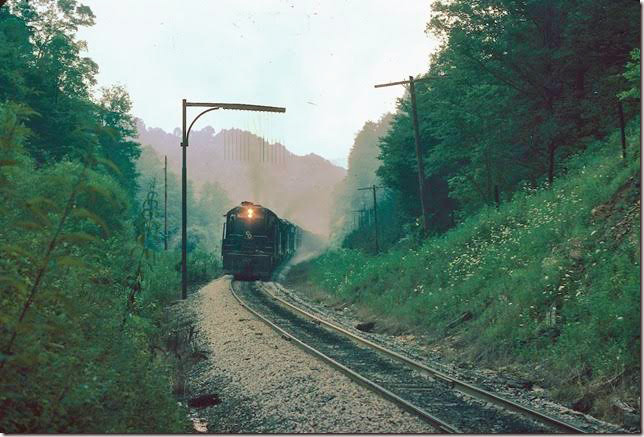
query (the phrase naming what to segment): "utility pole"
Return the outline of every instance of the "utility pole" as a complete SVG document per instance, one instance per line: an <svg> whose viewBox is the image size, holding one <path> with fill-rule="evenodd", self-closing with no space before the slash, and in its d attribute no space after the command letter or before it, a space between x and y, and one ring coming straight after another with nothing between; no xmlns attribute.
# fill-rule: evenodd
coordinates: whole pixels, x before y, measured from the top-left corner
<svg viewBox="0 0 644 437"><path fill-rule="evenodd" d="M358 216L354 215L353 218L353 230L362 227L363 219L364 209L360 210L352 210L351 212L355 214L359 214ZM356 220L356 216L357 218L357 223Z"/></svg>
<svg viewBox="0 0 644 437"><path fill-rule="evenodd" d="M374 88L386 87L396 85L409 85L411 100L416 153L418 166L418 176L421 207L423 218L424 232L427 236L429 229L429 216L427 206L425 203L425 179L423 162L422 157L422 151L420 143L415 91L414 83L418 81L429 80L429 78L414 79L410 74L409 80L375 85Z"/></svg>
<svg viewBox="0 0 644 437"><path fill-rule="evenodd" d="M361 227L365 227L369 226L370 222L370 214L368 214L368 210L366 209L366 205L363 200L362 206L361 221Z"/></svg>
<svg viewBox="0 0 644 437"><path fill-rule="evenodd" d="M187 195L187 182L186 151L188 146L189 134L193 125L200 117L208 112L220 109L283 113L287 110L281 107L277 107L258 105L227 103L195 102L189 102L185 99L182 99L182 140L180 145L182 148L182 245L181 243L182 259L181 267L182 275L182 299L187 299ZM207 108L197 115L192 121L187 129L186 113L187 107L196 107ZM240 151L239 157L242 156Z"/></svg>
<svg viewBox="0 0 644 437"><path fill-rule="evenodd" d="M167 155L165 155L164 160L165 165L164 166L164 249L166 252L168 248L167 219Z"/></svg>
<svg viewBox="0 0 644 437"><path fill-rule="evenodd" d="M379 253L379 234L377 214L377 208L376 189L384 187L373 185L369 187L358 188L359 191L364 190L372 190L373 195L374 215L375 239L375 245L376 253Z"/></svg>

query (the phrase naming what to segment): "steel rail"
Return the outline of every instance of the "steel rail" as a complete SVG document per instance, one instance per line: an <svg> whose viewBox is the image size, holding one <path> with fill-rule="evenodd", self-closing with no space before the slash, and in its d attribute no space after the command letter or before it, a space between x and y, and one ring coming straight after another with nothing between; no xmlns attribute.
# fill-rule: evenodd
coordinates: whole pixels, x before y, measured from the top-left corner
<svg viewBox="0 0 644 437"><path fill-rule="evenodd" d="M282 336L302 349L334 367L342 372L355 382L371 390L380 396L396 404L405 410L415 415L446 433L460 433L461 431L437 418L421 408L405 400L378 384L352 370L330 357L298 339L263 316L246 304L235 292L233 285L234 281L231 280L229 287L231 293L241 306Z"/></svg>
<svg viewBox="0 0 644 437"><path fill-rule="evenodd" d="M276 296L268 290L263 284L260 288L269 296L277 302L310 319L367 346L377 350L389 356L448 384L454 389L472 397L485 400L503 408L531 418L543 424L555 427L565 433L587 433L585 431L562 421L527 407L488 391L452 377L436 369L431 368L419 362L394 351L388 349L369 340L355 334L333 323L327 321ZM277 287L283 287L279 284L273 283Z"/></svg>

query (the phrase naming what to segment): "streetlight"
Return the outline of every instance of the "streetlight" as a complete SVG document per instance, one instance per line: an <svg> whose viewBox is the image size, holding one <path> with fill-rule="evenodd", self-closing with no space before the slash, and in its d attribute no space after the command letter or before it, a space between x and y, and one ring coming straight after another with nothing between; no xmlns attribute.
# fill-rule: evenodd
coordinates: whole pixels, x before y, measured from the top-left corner
<svg viewBox="0 0 644 437"><path fill-rule="evenodd" d="M197 120L205 113L219 109L242 110L246 111L275 112L283 113L287 110L281 107L277 107L257 105L228 103L192 102L182 99L182 141L180 145L182 148L182 242L181 246L182 256L182 299L187 299L187 179L186 156L186 150L188 146L189 134L192 127ZM186 131L186 113L187 107L198 107L207 108L195 117Z"/></svg>

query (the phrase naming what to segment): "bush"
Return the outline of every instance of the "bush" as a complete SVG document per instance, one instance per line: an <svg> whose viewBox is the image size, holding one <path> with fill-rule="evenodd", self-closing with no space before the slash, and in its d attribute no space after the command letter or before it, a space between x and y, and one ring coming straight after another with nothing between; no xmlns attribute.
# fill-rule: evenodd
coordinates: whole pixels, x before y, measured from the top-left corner
<svg viewBox="0 0 644 437"><path fill-rule="evenodd" d="M621 160L619 138L617 132L605 141L589 144L585 152L567 161L568 173L556 181L552 188L533 189L526 186L498 209L486 208L443 235L429 238L418 248L399 247L373 258L353 249L328 252L312 262L311 280L336 296L358 303L375 315L438 338L445 334L448 324L467 311L473 315L472 320L462 325L460 333L475 353L490 359L525 362L546 361L552 371L569 378L593 377L607 379L639 366L640 318L639 310L640 268L639 245L639 151L632 147L628 163ZM635 122L630 126L629 142L636 145L640 130Z"/></svg>
<svg viewBox="0 0 644 437"><path fill-rule="evenodd" d="M3 255L0 259L0 280L3 292L0 298L0 381L3 389L0 395L0 429L4 432L142 432L184 432L189 429L185 411L178 407L171 391L173 373L164 357L154 352L164 336L163 308L178 291L178 273L169 268L175 261L172 254L160 254L155 258L145 245L145 238L137 233L131 215L130 198L115 180L99 168L98 162L90 158L85 162L64 161L37 169L20 146L21 137L1 137L0 175L3 191L0 243ZM17 119L9 117L3 122L15 124L5 132L20 132Z"/></svg>

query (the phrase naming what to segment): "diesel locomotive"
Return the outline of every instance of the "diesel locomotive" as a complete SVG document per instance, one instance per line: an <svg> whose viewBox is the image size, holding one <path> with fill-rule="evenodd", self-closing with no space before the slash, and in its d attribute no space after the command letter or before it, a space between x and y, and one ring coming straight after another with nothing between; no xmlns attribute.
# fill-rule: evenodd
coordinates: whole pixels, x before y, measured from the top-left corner
<svg viewBox="0 0 644 437"><path fill-rule="evenodd" d="M245 201L238 206L227 212L222 234L222 245L223 269L225 273L231 274L237 279L252 279L269 280L277 267L293 255L302 243L302 231L299 227L285 219L280 219L273 211L260 205Z"/></svg>

